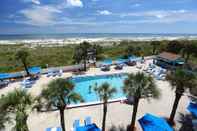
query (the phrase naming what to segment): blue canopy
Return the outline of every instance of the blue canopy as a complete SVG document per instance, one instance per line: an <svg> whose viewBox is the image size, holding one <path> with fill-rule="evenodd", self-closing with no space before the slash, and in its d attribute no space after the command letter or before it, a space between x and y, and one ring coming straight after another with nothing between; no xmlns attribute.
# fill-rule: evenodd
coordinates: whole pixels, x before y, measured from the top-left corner
<svg viewBox="0 0 197 131"><path fill-rule="evenodd" d="M103 61L102 64L103 65L112 65L112 60L111 59L107 59Z"/></svg>
<svg viewBox="0 0 197 131"><path fill-rule="evenodd" d="M41 67L30 67L32 68L28 68L29 73L32 74L37 74L41 73Z"/></svg>
<svg viewBox="0 0 197 131"><path fill-rule="evenodd" d="M52 128L46 128L46 131L61 131L63 130L59 127L56 127Z"/></svg>
<svg viewBox="0 0 197 131"><path fill-rule="evenodd" d="M77 131L101 131L101 129L100 129L95 125L97 124L89 124L89 125L77 127L76 130Z"/></svg>
<svg viewBox="0 0 197 131"><path fill-rule="evenodd" d="M123 64L127 62L127 59L117 59L116 62L116 64Z"/></svg>
<svg viewBox="0 0 197 131"><path fill-rule="evenodd" d="M187 108L196 118L197 116L197 103L194 103L190 102L189 106Z"/></svg>
<svg viewBox="0 0 197 131"><path fill-rule="evenodd" d="M143 59L140 57L132 56L128 58L130 59L128 60L133 61L141 61Z"/></svg>
<svg viewBox="0 0 197 131"><path fill-rule="evenodd" d="M0 73L0 79L9 79L19 77L23 76L22 75L21 73Z"/></svg>
<svg viewBox="0 0 197 131"><path fill-rule="evenodd" d="M8 79L9 78L9 74L7 73L0 73L0 79Z"/></svg>
<svg viewBox="0 0 197 131"><path fill-rule="evenodd" d="M164 119L150 114L148 112L147 114L142 117L142 118L138 120L143 130L144 131L173 131L173 130Z"/></svg>

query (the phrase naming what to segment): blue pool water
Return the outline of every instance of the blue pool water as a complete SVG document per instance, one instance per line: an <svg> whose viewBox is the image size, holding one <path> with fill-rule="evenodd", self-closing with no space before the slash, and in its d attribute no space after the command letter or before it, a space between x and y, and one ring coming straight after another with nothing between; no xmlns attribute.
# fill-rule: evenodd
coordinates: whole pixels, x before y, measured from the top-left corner
<svg viewBox="0 0 197 131"><path fill-rule="evenodd" d="M72 82L75 84L75 88L74 91L80 94L83 98L85 102L92 102L99 101L99 97L98 96L95 92L94 89L96 83L98 87L99 86L104 83L106 82L110 84L112 88L113 87L116 88L117 92L115 94L112 99L114 99L121 98L125 96L123 93L122 88L125 80L127 76L124 74L114 74L112 75L108 75L96 76L78 77L72 78ZM91 92L90 89L90 85L91 87Z"/></svg>

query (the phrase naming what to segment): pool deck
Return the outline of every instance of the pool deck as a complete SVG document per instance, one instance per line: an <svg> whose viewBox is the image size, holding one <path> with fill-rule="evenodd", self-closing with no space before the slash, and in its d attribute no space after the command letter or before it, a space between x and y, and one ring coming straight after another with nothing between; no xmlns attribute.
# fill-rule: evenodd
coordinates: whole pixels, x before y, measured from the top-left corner
<svg viewBox="0 0 197 131"><path fill-rule="evenodd" d="M160 116L164 117L168 117L171 111L174 99L174 91L170 87L169 83L166 81L155 81L161 91L161 95L160 99L156 100L147 101L143 99L140 100L140 102L137 115L137 119L141 117L146 113L151 113ZM102 124L102 106L98 103L91 106L85 106L81 103L81 107L75 108L71 106L69 110L65 110L65 119L67 131L71 131L74 120L80 119L82 124L86 116L90 116L93 122L97 124L100 128ZM132 108L134 107L122 103L118 100L115 102L109 103L107 117L106 125L108 130L112 125L118 126L125 126L124 127L130 123L132 116ZM30 131L44 131L48 127L54 127L59 126L60 121L59 116L59 111L54 111L52 112L47 112L43 113L33 112L30 115L28 119L28 124ZM96 75L118 73L135 73L143 70L135 67L124 67L123 70L116 70L112 67L109 72L104 72L97 68L91 68L87 71L85 75ZM52 80L59 77L47 77L43 75L33 86L32 88L28 89L28 92L35 96L39 95L42 89L47 87L46 85ZM176 121L179 117L179 113L187 113L186 108L189 102L188 96L183 96L180 101L176 116ZM7 87L0 90L0 95L5 94L12 91L16 88L20 88L20 82L16 82L11 84ZM64 73L60 78L65 78L73 76L73 73ZM137 120L136 122L137 130L141 131L142 130ZM6 131L10 130L12 126L8 125ZM177 130L181 126L177 121Z"/></svg>

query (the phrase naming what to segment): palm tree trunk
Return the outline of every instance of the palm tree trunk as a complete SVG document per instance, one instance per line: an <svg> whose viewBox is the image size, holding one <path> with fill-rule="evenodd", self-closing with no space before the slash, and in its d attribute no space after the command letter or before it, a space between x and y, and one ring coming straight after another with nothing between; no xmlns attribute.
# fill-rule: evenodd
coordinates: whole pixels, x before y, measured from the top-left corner
<svg viewBox="0 0 197 131"><path fill-rule="evenodd" d="M64 109L60 109L59 112L60 110L60 119L62 131L66 131L65 128L65 124L64 113Z"/></svg>
<svg viewBox="0 0 197 131"><path fill-rule="evenodd" d="M139 98L135 98L135 103L134 104L132 116L131 127L131 131L134 131L135 127L135 123L137 112L139 102Z"/></svg>
<svg viewBox="0 0 197 131"><path fill-rule="evenodd" d="M84 71L86 71L86 58L84 58Z"/></svg>
<svg viewBox="0 0 197 131"><path fill-rule="evenodd" d="M155 55L156 48L157 47L153 46L152 54Z"/></svg>
<svg viewBox="0 0 197 131"><path fill-rule="evenodd" d="M190 53L187 53L186 60L185 58L186 63L187 63L190 57Z"/></svg>
<svg viewBox="0 0 197 131"><path fill-rule="evenodd" d="M28 116L27 115L23 123L24 124L24 131L29 131L29 129L28 129L28 125L27 125L27 118ZM25 124L24 124L25 123Z"/></svg>
<svg viewBox="0 0 197 131"><path fill-rule="evenodd" d="M170 115L169 122L170 125L173 125L174 119L176 112L180 99L182 95L181 93L176 93L175 100L174 102L172 111Z"/></svg>
<svg viewBox="0 0 197 131"><path fill-rule="evenodd" d="M23 63L24 67L28 77L29 75L30 77L30 74L28 70L27 65L24 61Z"/></svg>
<svg viewBox="0 0 197 131"><path fill-rule="evenodd" d="M105 125L107 112L107 102L104 102L103 109L103 116L102 127L102 131L105 131Z"/></svg>

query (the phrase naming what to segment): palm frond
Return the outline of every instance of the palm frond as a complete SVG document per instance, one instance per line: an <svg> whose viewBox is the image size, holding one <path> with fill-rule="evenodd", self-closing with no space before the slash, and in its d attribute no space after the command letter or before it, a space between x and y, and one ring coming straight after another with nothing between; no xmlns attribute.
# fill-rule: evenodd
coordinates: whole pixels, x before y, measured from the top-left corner
<svg viewBox="0 0 197 131"><path fill-rule="evenodd" d="M160 92L156 85L154 80L151 76L147 76L146 74L139 72L135 74L129 74L127 79L125 80L124 84L123 91L128 97L133 96L139 98L159 98L160 94Z"/></svg>
<svg viewBox="0 0 197 131"><path fill-rule="evenodd" d="M194 76L193 74L182 69L178 69L174 72L171 72L173 73L167 75L167 80L170 82L171 86L174 90L175 87L178 93L179 92L183 93L185 89L190 89L196 87L197 83L196 82L195 74Z"/></svg>
<svg viewBox="0 0 197 131"><path fill-rule="evenodd" d="M59 78L52 81L48 84L48 88L43 89L39 97L39 99L37 107L40 108L44 108L48 110L56 108L63 108L67 105L73 102L81 101L82 97L80 100L79 94L75 93L74 90L74 85L69 79L65 79Z"/></svg>
<svg viewBox="0 0 197 131"><path fill-rule="evenodd" d="M113 96L116 92L116 89L111 87L110 86L109 84L105 82L106 83L104 83L100 86L99 87L95 87L95 91L98 95L100 99L100 100L104 101L108 101L109 99L113 97Z"/></svg>

